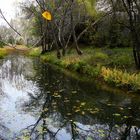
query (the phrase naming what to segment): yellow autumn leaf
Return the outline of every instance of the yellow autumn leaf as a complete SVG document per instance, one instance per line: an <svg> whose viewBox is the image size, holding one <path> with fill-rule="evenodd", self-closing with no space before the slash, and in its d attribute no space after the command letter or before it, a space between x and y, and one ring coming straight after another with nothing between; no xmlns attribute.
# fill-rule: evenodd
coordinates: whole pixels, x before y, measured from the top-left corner
<svg viewBox="0 0 140 140"><path fill-rule="evenodd" d="M52 16L50 12L46 11L42 13L42 16L47 20L51 21L52 20Z"/></svg>

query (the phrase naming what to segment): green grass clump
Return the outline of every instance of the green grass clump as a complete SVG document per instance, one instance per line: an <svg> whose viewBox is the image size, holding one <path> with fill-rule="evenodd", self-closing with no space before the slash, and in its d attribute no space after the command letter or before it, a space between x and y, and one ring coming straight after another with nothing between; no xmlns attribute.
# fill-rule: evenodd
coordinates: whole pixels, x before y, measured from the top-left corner
<svg viewBox="0 0 140 140"><path fill-rule="evenodd" d="M45 62L47 62L58 65L60 62L59 58L58 60L55 53L51 52L50 52L42 55L41 54L41 59Z"/></svg>
<svg viewBox="0 0 140 140"><path fill-rule="evenodd" d="M7 55L7 53L6 49L2 48L0 48L0 59L5 58L3 57Z"/></svg>
<svg viewBox="0 0 140 140"><path fill-rule="evenodd" d="M41 52L39 48L34 48L30 50L28 55L34 57L40 56Z"/></svg>

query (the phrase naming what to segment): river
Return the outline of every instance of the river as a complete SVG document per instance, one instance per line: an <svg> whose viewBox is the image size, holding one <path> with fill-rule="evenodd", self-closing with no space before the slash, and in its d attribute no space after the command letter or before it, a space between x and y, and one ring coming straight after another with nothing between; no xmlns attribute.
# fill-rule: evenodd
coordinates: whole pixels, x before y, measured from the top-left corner
<svg viewBox="0 0 140 140"><path fill-rule="evenodd" d="M48 64L45 64L38 59L34 59L21 55L10 55L0 61L0 139L5 140L72 140L70 139L77 140L140 140L140 95L129 93L123 93L116 91L102 89L93 82L80 80L75 78Z"/></svg>

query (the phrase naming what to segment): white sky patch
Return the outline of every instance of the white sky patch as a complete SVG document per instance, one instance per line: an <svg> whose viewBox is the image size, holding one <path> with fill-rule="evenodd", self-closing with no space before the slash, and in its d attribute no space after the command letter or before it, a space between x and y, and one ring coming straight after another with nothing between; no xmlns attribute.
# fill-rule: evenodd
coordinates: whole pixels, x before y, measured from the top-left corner
<svg viewBox="0 0 140 140"><path fill-rule="evenodd" d="M23 1L21 0L0 0L0 7L4 15L9 22L13 17L14 19L14 17L16 13L17 7L17 3ZM1 17L0 19L0 25L3 24L5 24L5 22Z"/></svg>

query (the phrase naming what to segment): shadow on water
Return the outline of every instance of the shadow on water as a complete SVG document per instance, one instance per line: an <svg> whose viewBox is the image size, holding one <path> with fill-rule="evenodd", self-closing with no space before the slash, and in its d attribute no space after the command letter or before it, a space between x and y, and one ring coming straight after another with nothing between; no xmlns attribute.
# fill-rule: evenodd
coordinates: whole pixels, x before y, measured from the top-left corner
<svg viewBox="0 0 140 140"><path fill-rule="evenodd" d="M49 65L45 65L36 59L32 59L22 56L11 55L5 59L0 62L1 67L0 70L0 138L6 140L16 140L14 139L22 140L26 139L35 140L105 140L140 140L140 106L139 108L140 100L140 96L136 95L125 94L106 91L101 90L98 86L90 82L84 82L65 75L65 74Z"/></svg>

